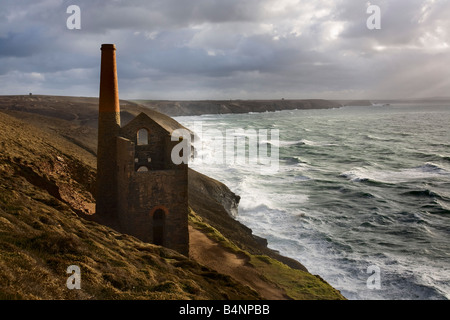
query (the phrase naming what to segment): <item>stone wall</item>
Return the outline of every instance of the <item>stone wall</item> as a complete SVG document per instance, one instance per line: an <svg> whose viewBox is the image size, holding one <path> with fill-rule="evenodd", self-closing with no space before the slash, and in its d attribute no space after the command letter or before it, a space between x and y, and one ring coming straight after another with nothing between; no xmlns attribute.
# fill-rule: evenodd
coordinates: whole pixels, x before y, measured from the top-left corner
<svg viewBox="0 0 450 320"><path fill-rule="evenodd" d="M137 172L133 173L130 182L128 196L128 212L121 216L121 220L127 231L143 241L150 242L154 242L153 231L153 215L156 209L162 209L165 213L164 240L162 245L176 250L184 254L188 254L188 209L187 186L187 170L157 170L159 171Z"/></svg>
<svg viewBox="0 0 450 320"><path fill-rule="evenodd" d="M166 147L166 138L170 134L162 128L149 117L142 113L121 129L121 135L134 143L135 147L135 169L145 166L150 170L159 170L167 168L166 163L171 159L167 159L164 151ZM148 134L148 143L144 145L139 145L137 139L137 132L142 129L145 129Z"/></svg>
<svg viewBox="0 0 450 320"><path fill-rule="evenodd" d="M154 233L153 216L157 209L163 210L165 214L162 245L175 250L188 256L189 248L188 219L188 174L187 165L174 166L169 158L172 145L169 134L157 125L143 117L138 116L135 121L130 122L122 131L123 137L117 138L117 170L119 219L121 231L134 236L146 242L154 243ZM149 145L136 146L136 132L143 127L149 130ZM144 172L138 172L137 169L147 158L151 156L152 160L148 166L149 170ZM155 166L153 159L162 159L163 166Z"/></svg>

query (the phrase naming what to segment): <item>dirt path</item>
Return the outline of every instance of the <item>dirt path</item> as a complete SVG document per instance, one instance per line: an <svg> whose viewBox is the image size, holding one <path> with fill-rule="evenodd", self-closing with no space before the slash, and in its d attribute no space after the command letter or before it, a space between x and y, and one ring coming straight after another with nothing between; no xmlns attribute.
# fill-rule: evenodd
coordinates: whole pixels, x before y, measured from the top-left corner
<svg viewBox="0 0 450 320"><path fill-rule="evenodd" d="M242 283L247 285L259 293L263 298L271 300L284 300L289 299L281 288L278 287L273 283L263 278L254 267L247 263L247 257L238 255L227 250L214 241L209 238L202 232L190 226L189 225L190 251L190 257L194 260L206 266L219 272L230 276Z"/></svg>

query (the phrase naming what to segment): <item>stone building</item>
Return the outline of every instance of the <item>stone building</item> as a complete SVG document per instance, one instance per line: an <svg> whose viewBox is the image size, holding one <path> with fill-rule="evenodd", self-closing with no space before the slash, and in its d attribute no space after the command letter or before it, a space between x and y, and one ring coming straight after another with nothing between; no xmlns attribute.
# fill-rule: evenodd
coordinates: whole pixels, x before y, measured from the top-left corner
<svg viewBox="0 0 450 320"><path fill-rule="evenodd" d="M188 256L189 248L188 219L188 168L186 164L175 165L171 160L171 150L179 141L171 141L171 130L162 123L154 120L144 113L140 114L123 127L121 125L115 50L114 44L102 44L102 52L100 82L98 133L96 215L99 222L110 226L121 232L132 235L143 241L165 246Z"/></svg>

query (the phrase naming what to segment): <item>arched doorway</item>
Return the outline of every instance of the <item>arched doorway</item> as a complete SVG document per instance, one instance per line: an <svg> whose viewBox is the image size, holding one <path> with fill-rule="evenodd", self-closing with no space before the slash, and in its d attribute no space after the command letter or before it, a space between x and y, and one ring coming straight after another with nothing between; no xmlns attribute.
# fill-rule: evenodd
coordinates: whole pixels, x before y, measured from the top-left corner
<svg viewBox="0 0 450 320"><path fill-rule="evenodd" d="M165 211L162 209L156 209L153 214L153 242L154 244L163 246L165 241L164 242L165 222Z"/></svg>

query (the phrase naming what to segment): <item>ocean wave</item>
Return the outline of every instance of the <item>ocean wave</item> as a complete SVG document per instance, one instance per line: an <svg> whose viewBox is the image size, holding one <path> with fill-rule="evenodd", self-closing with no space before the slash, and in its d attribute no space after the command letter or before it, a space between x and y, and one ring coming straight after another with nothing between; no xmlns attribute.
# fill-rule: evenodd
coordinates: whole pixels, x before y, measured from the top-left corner
<svg viewBox="0 0 450 320"><path fill-rule="evenodd" d="M423 165L416 168L424 172L434 172L444 174L449 174L445 168L439 166L439 165L429 162L428 162Z"/></svg>
<svg viewBox="0 0 450 320"><path fill-rule="evenodd" d="M386 142L392 142L401 141L401 140L393 138L386 138L373 135L369 134L367 134L363 136L366 140L370 140Z"/></svg>
<svg viewBox="0 0 450 320"><path fill-rule="evenodd" d="M377 197L376 196L369 192L357 191L352 193L352 197L359 198L373 199Z"/></svg>
<svg viewBox="0 0 450 320"><path fill-rule="evenodd" d="M334 146L338 146L338 144L337 143L325 142L317 142L304 139L303 139L300 141L304 144L303 145L311 146L326 147Z"/></svg>
<svg viewBox="0 0 450 320"><path fill-rule="evenodd" d="M299 142L299 144L304 145L313 146L317 146L321 144L310 140L305 139L301 139Z"/></svg>
<svg viewBox="0 0 450 320"><path fill-rule="evenodd" d="M448 201L450 200L446 197L442 195L435 191L433 191L429 189L422 189L420 190L411 190L403 193L400 195L407 196L421 197L437 199Z"/></svg>
<svg viewBox="0 0 450 320"><path fill-rule="evenodd" d="M362 168L354 168L354 169L341 173L339 176L347 179L354 182L364 182L368 181L381 182L390 183L385 181L381 181L380 179L376 179L374 175L377 172Z"/></svg>
<svg viewBox="0 0 450 320"><path fill-rule="evenodd" d="M303 139L302 140L292 141L280 141L279 145L281 146L279 147L284 147L300 145L304 145L308 143L313 143ZM265 140L264 142L266 142ZM268 143L270 143L269 141Z"/></svg>
<svg viewBox="0 0 450 320"><path fill-rule="evenodd" d="M282 156L279 158L282 162L283 161L288 165L306 164L309 164L309 161L305 160L300 157L296 156Z"/></svg>
<svg viewBox="0 0 450 320"><path fill-rule="evenodd" d="M423 160L442 162L440 161L446 162L450 162L450 156L432 152L416 150L408 150L412 157L416 158L425 159Z"/></svg>
<svg viewBox="0 0 450 320"><path fill-rule="evenodd" d="M432 214L441 214L446 215L450 214L450 202L441 199L437 199L435 198L433 202L433 204L427 205L422 206L422 207L427 213Z"/></svg>
<svg viewBox="0 0 450 320"><path fill-rule="evenodd" d="M413 135L412 133L402 132L392 132L391 134L403 137L408 137Z"/></svg>
<svg viewBox="0 0 450 320"><path fill-rule="evenodd" d="M442 213L450 213L450 203L448 203L438 200L436 200L436 202L441 208L444 212Z"/></svg>
<svg viewBox="0 0 450 320"><path fill-rule="evenodd" d="M436 164L432 163L425 163L425 164L414 168L399 170L400 171L379 170L363 167L357 167L338 175L354 182L369 182L391 184L406 182L413 180L432 178L446 176L450 176L450 172Z"/></svg>
<svg viewBox="0 0 450 320"><path fill-rule="evenodd" d="M300 139L302 140L290 141L280 141L279 144L280 147L300 146L307 146L322 147L333 146L337 146L337 144L336 143L322 142L318 142L305 139ZM264 140L260 143L264 143L273 144L272 142Z"/></svg>

